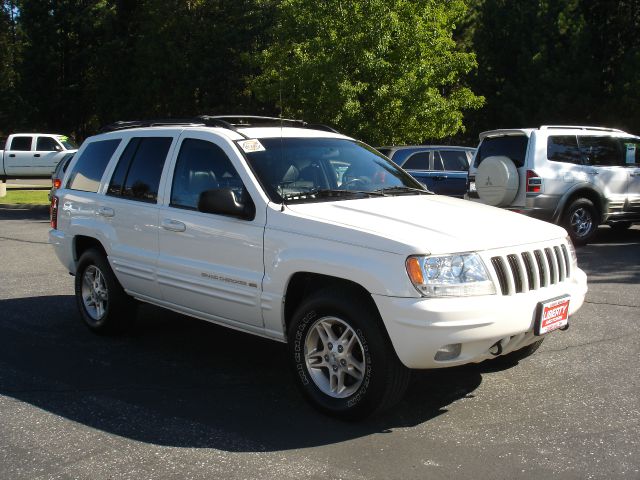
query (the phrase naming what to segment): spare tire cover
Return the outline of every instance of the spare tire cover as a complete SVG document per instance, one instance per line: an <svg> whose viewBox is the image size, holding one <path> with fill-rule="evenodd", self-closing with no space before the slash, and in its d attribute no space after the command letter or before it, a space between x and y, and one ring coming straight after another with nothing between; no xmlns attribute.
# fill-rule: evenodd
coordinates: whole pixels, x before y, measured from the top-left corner
<svg viewBox="0 0 640 480"><path fill-rule="evenodd" d="M511 159L505 156L492 156L484 159L478 168L475 181L477 192L482 202L494 206L502 207L509 206L516 196L519 185L519 178L517 169Z"/></svg>

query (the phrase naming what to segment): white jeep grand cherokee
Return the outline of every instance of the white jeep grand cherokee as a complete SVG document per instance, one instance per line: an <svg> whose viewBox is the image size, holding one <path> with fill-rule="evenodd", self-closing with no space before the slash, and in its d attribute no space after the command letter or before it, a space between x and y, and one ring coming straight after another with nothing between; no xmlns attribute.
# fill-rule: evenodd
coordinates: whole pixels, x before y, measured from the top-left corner
<svg viewBox="0 0 640 480"><path fill-rule="evenodd" d="M389 407L400 399L408 382L410 369L440 368L476 362L509 354L518 358L533 352L549 332L567 327L569 317L581 307L587 290L586 275L577 266L574 249L563 228L499 209L429 193L405 172L370 147L320 126L256 117L202 117L192 122L122 122L85 142L69 166L61 188L52 200L50 241L63 265L75 276L76 301L82 318L89 328L100 333L120 330L134 315L135 298L188 315L286 343L297 384L318 409L346 418L360 418Z"/></svg>

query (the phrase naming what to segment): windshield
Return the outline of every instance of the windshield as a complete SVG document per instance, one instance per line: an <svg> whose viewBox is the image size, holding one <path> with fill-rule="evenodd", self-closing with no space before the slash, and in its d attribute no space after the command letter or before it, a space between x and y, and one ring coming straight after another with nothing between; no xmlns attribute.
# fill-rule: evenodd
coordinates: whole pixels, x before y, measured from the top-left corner
<svg viewBox="0 0 640 480"><path fill-rule="evenodd" d="M58 136L58 139L65 149L70 150L76 149L78 148L74 141L68 137L66 136Z"/></svg>
<svg viewBox="0 0 640 480"><path fill-rule="evenodd" d="M323 138L270 138L259 140L265 149L245 154L249 163L269 197L273 202L307 202L346 199L361 196L374 196L410 193L425 193L424 187L409 175L372 148L354 140Z"/></svg>

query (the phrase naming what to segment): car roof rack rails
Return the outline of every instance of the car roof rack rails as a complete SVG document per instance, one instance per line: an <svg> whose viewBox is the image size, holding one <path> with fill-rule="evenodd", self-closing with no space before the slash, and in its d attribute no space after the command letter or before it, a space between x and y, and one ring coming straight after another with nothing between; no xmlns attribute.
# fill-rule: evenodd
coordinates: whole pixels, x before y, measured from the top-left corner
<svg viewBox="0 0 640 480"><path fill-rule="evenodd" d="M589 126L582 126L560 125L544 125L540 126L541 130L554 128L555 129L569 129L588 130L603 131L607 132L626 133L619 129L603 127Z"/></svg>
<svg viewBox="0 0 640 480"><path fill-rule="evenodd" d="M137 128L160 126L186 126L203 125L201 121L195 121L192 119L156 119L152 120L118 121L102 127L98 132L100 134L115 131Z"/></svg>
<svg viewBox="0 0 640 480"><path fill-rule="evenodd" d="M214 116L201 116L197 118L215 119L222 120L236 127L278 126L284 126L296 128L302 128L320 130L335 133L341 133L328 125L313 123L308 123L303 120L282 118L278 117L245 115L216 115Z"/></svg>

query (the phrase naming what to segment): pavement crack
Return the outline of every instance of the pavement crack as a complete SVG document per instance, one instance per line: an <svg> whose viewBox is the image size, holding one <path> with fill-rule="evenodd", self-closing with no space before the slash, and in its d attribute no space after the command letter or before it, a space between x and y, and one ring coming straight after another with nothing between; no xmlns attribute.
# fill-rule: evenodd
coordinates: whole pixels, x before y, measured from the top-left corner
<svg viewBox="0 0 640 480"><path fill-rule="evenodd" d="M589 301L585 300L584 304L585 303L597 305L618 306L622 307L635 308L640 308L640 306L636 305L620 304L616 303L602 302Z"/></svg>
<svg viewBox="0 0 640 480"><path fill-rule="evenodd" d="M14 238L10 237L0 236L0 240L5 240L18 242L22 243L37 244L49 245L49 242L45 241L36 241L21 239Z"/></svg>
<svg viewBox="0 0 640 480"><path fill-rule="evenodd" d="M590 341L572 345L568 345L564 347L555 349L547 349L539 354L565 351L569 349L583 347L583 346L594 345L601 343L616 341L640 336L640 333L636 333L634 334L627 334L616 337L607 338Z"/></svg>

